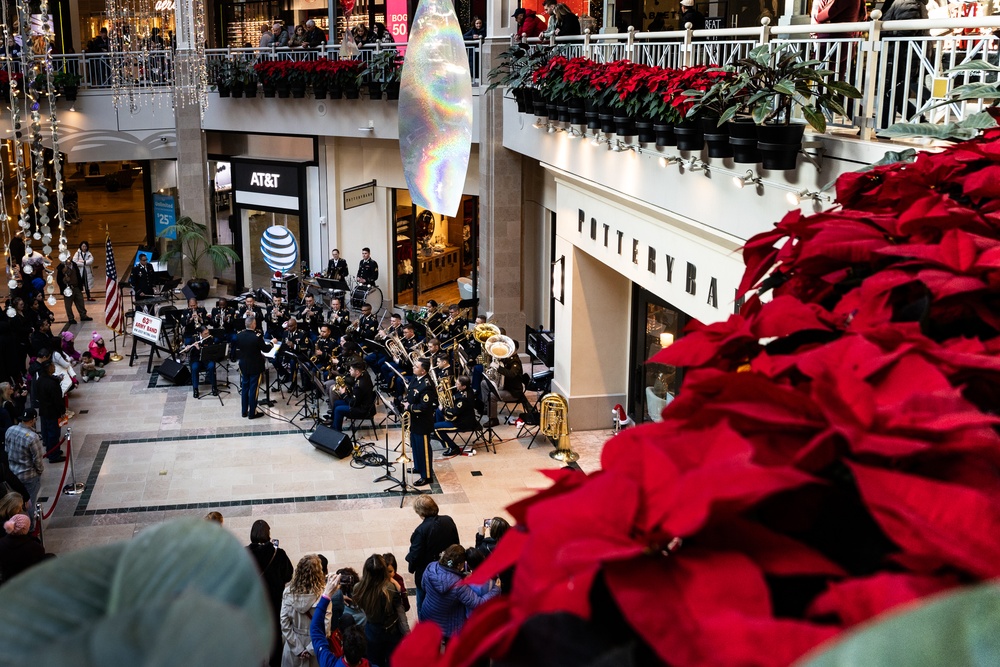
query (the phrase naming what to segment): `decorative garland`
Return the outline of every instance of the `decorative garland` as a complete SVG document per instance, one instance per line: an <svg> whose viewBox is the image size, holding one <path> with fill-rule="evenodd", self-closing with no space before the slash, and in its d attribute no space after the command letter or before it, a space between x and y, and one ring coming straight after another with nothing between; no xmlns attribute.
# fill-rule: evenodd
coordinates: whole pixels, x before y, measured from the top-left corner
<svg viewBox="0 0 1000 667"><path fill-rule="evenodd" d="M979 138L903 163L845 175L836 182L839 207L809 217L796 210L745 245L743 292L758 288L739 314L712 325L691 324L686 335L650 361L686 367L684 386L663 414L663 422L629 429L605 444L601 472L553 471L554 486L507 508L517 523L468 582L477 584L513 567L513 590L474 611L463 629L440 654L441 631L432 623L419 623L394 654L394 664L467 665L487 656L504 665L668 664L674 667L788 665L827 640L874 616L935 593L1000 576L1000 416L1000 129Z"/></svg>

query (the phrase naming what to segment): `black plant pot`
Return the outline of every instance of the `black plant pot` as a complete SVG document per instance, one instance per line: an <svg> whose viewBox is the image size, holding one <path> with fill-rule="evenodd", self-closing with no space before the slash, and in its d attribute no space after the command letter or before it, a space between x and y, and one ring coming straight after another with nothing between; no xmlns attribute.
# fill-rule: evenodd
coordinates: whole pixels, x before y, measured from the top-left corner
<svg viewBox="0 0 1000 667"><path fill-rule="evenodd" d="M76 101L78 92L78 86L64 86L62 92L63 97L67 101L72 102ZM222 88L219 88L220 97L228 96L228 90L226 91L227 95L222 95Z"/></svg>
<svg viewBox="0 0 1000 667"><path fill-rule="evenodd" d="M654 124L651 120L639 120L635 123L638 141L642 143L651 143L656 141L656 134L653 128Z"/></svg>
<svg viewBox="0 0 1000 667"><path fill-rule="evenodd" d="M276 88L273 86L267 85L262 86L263 94L263 98L274 98L276 95Z"/></svg>
<svg viewBox="0 0 1000 667"><path fill-rule="evenodd" d="M532 104L534 115L540 117L548 118L548 112L547 107L543 99L541 99L536 93L533 98L533 102Z"/></svg>
<svg viewBox="0 0 1000 667"><path fill-rule="evenodd" d="M398 100L400 92L400 82L389 82L385 83L383 87L386 95L386 100Z"/></svg>
<svg viewBox="0 0 1000 667"><path fill-rule="evenodd" d="M674 130L674 126L669 124L654 124L653 127L657 147L671 146L675 146L677 142Z"/></svg>
<svg viewBox="0 0 1000 667"><path fill-rule="evenodd" d="M326 99L328 91L326 87L313 87L314 98L318 100L321 99Z"/></svg>
<svg viewBox="0 0 1000 667"><path fill-rule="evenodd" d="M228 87L218 86L217 89L220 98L229 98L231 95L231 89Z"/></svg>
<svg viewBox="0 0 1000 667"><path fill-rule="evenodd" d="M587 129L596 130L600 129L601 125L598 115L597 111L585 111L585 120Z"/></svg>
<svg viewBox="0 0 1000 667"><path fill-rule="evenodd" d="M602 133L609 134L614 133L616 128L613 114L600 112L599 115L600 129Z"/></svg>
<svg viewBox="0 0 1000 667"><path fill-rule="evenodd" d="M635 120L628 116L616 116L613 117L615 128L615 132L619 137L634 136L636 133Z"/></svg>
<svg viewBox="0 0 1000 667"><path fill-rule="evenodd" d="M740 164L756 164L762 161L761 155L758 149L757 126L752 120L746 119L731 121L727 123L730 137L730 144L732 145L734 162Z"/></svg>
<svg viewBox="0 0 1000 667"><path fill-rule="evenodd" d="M301 99L305 97L306 92L306 88L303 84L303 86L296 86L291 88L291 94L292 98Z"/></svg>
<svg viewBox="0 0 1000 667"><path fill-rule="evenodd" d="M704 136L701 127L696 123L689 121L685 121L674 126L674 131L677 141L677 149L685 151L701 151L704 144Z"/></svg>
<svg viewBox="0 0 1000 667"><path fill-rule="evenodd" d="M231 98L239 98L243 97L245 86L242 84L233 84L231 88Z"/></svg>
<svg viewBox="0 0 1000 667"><path fill-rule="evenodd" d="M718 126L718 118L705 118L700 120L703 132L704 138L708 148L708 156L714 158L725 158L733 156L733 150L729 140L729 136L728 131L725 125L721 127Z"/></svg>
<svg viewBox="0 0 1000 667"><path fill-rule="evenodd" d="M568 102L569 116L569 120L572 124L581 125L586 122L586 106L584 100L580 98L573 98Z"/></svg>
<svg viewBox="0 0 1000 667"><path fill-rule="evenodd" d="M194 278L187 281L187 287L189 287L196 298L200 301L207 299L210 291L210 282L204 279Z"/></svg>
<svg viewBox="0 0 1000 667"><path fill-rule="evenodd" d="M377 101L381 101L382 95L382 82L370 82L368 85L369 99Z"/></svg>
<svg viewBox="0 0 1000 667"><path fill-rule="evenodd" d="M277 93L277 97L284 99L290 97L291 91L288 86L278 86L276 89Z"/></svg>
<svg viewBox="0 0 1000 667"><path fill-rule="evenodd" d="M245 88L244 91L244 97L248 99L252 98L256 98L257 94L258 87L256 83L252 84L248 84Z"/></svg>
<svg viewBox="0 0 1000 667"><path fill-rule="evenodd" d="M805 124L794 123L787 125L761 125L757 127L758 145L762 158L762 165L764 169L779 171L796 169L798 154L801 148L805 128Z"/></svg>
<svg viewBox="0 0 1000 667"><path fill-rule="evenodd" d="M328 88L328 95L330 99L342 99L343 95L343 89L335 86Z"/></svg>
<svg viewBox="0 0 1000 667"><path fill-rule="evenodd" d="M545 106L546 104L547 117L552 121L558 120L558 108L556 104L552 102L546 101Z"/></svg>
<svg viewBox="0 0 1000 667"><path fill-rule="evenodd" d="M360 99L360 89L356 87L351 88L344 88L344 99Z"/></svg>
<svg viewBox="0 0 1000 667"><path fill-rule="evenodd" d="M569 122L570 118L569 109L567 105L557 105L557 120L560 122Z"/></svg>
<svg viewBox="0 0 1000 667"><path fill-rule="evenodd" d="M512 94L517 106L518 113L525 113L526 106L525 97L525 90L522 88L512 88Z"/></svg>

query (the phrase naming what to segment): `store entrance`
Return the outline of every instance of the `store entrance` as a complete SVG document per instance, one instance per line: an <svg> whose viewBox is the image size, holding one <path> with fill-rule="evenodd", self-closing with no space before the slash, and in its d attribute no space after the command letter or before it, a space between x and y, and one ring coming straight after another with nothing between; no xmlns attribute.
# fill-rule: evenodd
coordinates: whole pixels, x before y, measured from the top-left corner
<svg viewBox="0 0 1000 667"><path fill-rule="evenodd" d="M681 381L681 372L677 367L646 362L654 355L679 337L689 317L663 300L637 285L633 284L632 309L633 317L630 359L631 376L629 386L629 414L638 423L648 421L659 421L662 410L675 397Z"/></svg>
<svg viewBox="0 0 1000 667"><path fill-rule="evenodd" d="M270 264L278 266L287 259L283 270L293 272L298 268L296 264L300 256L302 241L299 216L293 213L247 209L241 209L242 238L242 254L243 286L246 291L260 288L269 289L271 278L276 270L265 260L264 253L265 247L270 253ZM261 244L266 231L268 235L268 242Z"/></svg>
<svg viewBox="0 0 1000 667"><path fill-rule="evenodd" d="M478 196L463 196L458 215L454 217L443 216L414 205L408 190L393 190L394 229L394 302L400 306L422 307L431 299L442 305L471 300L477 298L478 228Z"/></svg>

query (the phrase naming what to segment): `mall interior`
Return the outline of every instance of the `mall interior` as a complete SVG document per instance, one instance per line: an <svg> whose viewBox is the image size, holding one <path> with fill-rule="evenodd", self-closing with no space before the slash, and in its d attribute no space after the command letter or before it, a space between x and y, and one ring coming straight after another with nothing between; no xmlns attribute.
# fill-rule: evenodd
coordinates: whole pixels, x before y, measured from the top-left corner
<svg viewBox="0 0 1000 667"><path fill-rule="evenodd" d="M7 243L24 232L16 226L39 159L50 191L61 190L69 255L86 241L94 257L81 318L66 313L57 292L52 334L73 333L78 352L100 337L120 360L108 363L101 381L82 382L69 392L62 434L69 461L45 464L37 499L44 550L59 557L123 541L172 519L222 513L225 529L246 545L260 519L294 565L307 554L324 554L332 571L348 566L360 572L370 555L393 553L410 594L409 627L417 626L414 574L403 565L421 518L413 511L417 493L429 494L456 525L462 546L477 546L484 523L497 516L514 525L519 515L507 508L549 488L565 469L595 475L608 465L606 445L620 430L647 429L682 391L684 368L647 361L692 331L689 325L723 323L742 308L743 245L794 210L810 216L834 208L836 178L880 162L889 151L933 146L927 142L895 143L875 135L893 121L878 111L897 90L885 82L892 54L909 45L870 19L817 38L809 25L809 7L797 1L694 0L709 29L684 30L679 0L566 3L593 35L558 40L571 54L605 62L624 58L650 65L722 64L771 39L837 57L834 69L863 92L843 113L830 113L825 131L808 130L792 169L778 170L651 141L522 109L505 86L488 89L490 69L502 63L516 27L512 0L455 0L454 9L463 33L477 16L486 22L486 38L466 43L472 86L470 155L457 209L442 213L423 206L404 170L399 102L380 98L336 99L229 96L209 79L191 85L182 54L197 54L210 62L335 57L351 28L383 23L393 37L404 64L418 56L405 46L419 5L413 0L266 0L193 2L205 44L192 48L178 19L184 1L51 0L52 50L48 65L82 73L73 101L62 95L35 121L24 100L4 102L4 124L18 122L10 107L20 104L23 127L0 143ZM334 294L342 295L354 323L369 303L381 329L394 313L423 330L435 312L456 304L470 321L480 314L511 344L524 373L525 403L501 396L497 424L478 429L455 456L433 439L434 477L417 489L397 458L410 449L391 398L377 401L376 416L343 427L362 448L336 454L316 434L330 432L326 398L303 377L295 388L265 376L260 420L240 416L240 364L221 358L216 369L220 393L192 390L182 316L194 274L163 232L183 215L204 224L208 242L234 250L237 259L219 268L200 264L207 291L198 303L210 313L224 297L242 305L251 294L266 313L271 297L284 294L294 313L308 294L326 311ZM112 55L91 50L115 5L145 9L143 31L156 27L169 68L154 76L137 65L124 76ZM961 14L945 3L920 42L923 53L997 53L991 2ZM313 51L257 49L261 27L279 23L291 29L312 20L328 45ZM134 265L143 251L154 261L156 298L144 298L131 287ZM106 318L106 269L115 264L123 331L113 331ZM348 263L345 290L327 283L327 264L334 250ZM562 439L538 413L545 395L558 395ZM920 60L929 89L947 80L948 61ZM275 271L274 229L290 240L294 259ZM377 278L364 288L357 281L363 248L378 265ZM131 329L146 314L162 327L151 341ZM951 107L930 119L938 124L959 119L966 107ZM523 6L545 16L541 1L525 0ZM4 55L5 74L24 61ZM406 493L386 490L402 476ZM674 664L647 656L634 664Z"/></svg>

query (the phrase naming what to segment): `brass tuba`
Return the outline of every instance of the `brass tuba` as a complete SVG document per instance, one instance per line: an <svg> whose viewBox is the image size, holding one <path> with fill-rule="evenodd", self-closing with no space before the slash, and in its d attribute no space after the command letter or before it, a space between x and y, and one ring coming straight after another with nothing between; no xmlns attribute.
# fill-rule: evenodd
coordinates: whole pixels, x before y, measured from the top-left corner
<svg viewBox="0 0 1000 667"><path fill-rule="evenodd" d="M385 340L385 347L390 356L397 361L408 358L407 352L398 335L394 334L393 335L387 336Z"/></svg>
<svg viewBox="0 0 1000 667"><path fill-rule="evenodd" d="M510 337L498 334L490 337L482 346L483 353L491 360L488 366L483 373L499 388L501 388L499 370L499 361L511 357L516 351L516 347L514 341Z"/></svg>
<svg viewBox="0 0 1000 667"><path fill-rule="evenodd" d="M571 449L568 424L568 402L564 397L556 393L549 393L544 396L541 402L539 419L540 431L549 438L557 448L550 453L550 457L565 463L570 463L578 460L579 455Z"/></svg>
<svg viewBox="0 0 1000 667"><path fill-rule="evenodd" d="M450 377L446 376L441 378L437 385L437 394L441 409L454 409L453 386L450 381Z"/></svg>

